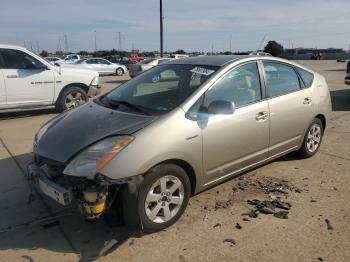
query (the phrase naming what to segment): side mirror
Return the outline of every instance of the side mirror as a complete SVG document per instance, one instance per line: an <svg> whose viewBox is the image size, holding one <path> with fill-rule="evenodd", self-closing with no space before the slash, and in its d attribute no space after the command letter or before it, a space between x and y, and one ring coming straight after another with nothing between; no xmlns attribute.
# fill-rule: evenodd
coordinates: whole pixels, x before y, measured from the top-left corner
<svg viewBox="0 0 350 262"><path fill-rule="evenodd" d="M231 102L223 100L217 100L210 103L207 109L207 112L210 114L218 115L219 114L226 115L233 114L235 110L235 106L233 102Z"/></svg>

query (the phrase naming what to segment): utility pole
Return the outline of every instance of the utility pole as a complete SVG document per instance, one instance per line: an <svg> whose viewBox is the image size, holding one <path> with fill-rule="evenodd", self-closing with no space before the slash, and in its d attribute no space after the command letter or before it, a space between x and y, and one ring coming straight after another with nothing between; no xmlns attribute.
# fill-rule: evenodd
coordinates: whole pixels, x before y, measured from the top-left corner
<svg viewBox="0 0 350 262"><path fill-rule="evenodd" d="M96 30L94 30L94 45L95 53L97 50L97 45L96 34Z"/></svg>
<svg viewBox="0 0 350 262"><path fill-rule="evenodd" d="M162 1L164 0L160 0L160 56L163 57L163 6Z"/></svg>
<svg viewBox="0 0 350 262"><path fill-rule="evenodd" d="M122 37L121 32L118 32L118 50L119 52L122 51Z"/></svg>
<svg viewBox="0 0 350 262"><path fill-rule="evenodd" d="M230 53L232 53L232 33L230 36Z"/></svg>
<svg viewBox="0 0 350 262"><path fill-rule="evenodd" d="M68 40L67 35L64 35L64 41L65 49L65 53L66 53L70 52L68 51L69 49L68 44Z"/></svg>

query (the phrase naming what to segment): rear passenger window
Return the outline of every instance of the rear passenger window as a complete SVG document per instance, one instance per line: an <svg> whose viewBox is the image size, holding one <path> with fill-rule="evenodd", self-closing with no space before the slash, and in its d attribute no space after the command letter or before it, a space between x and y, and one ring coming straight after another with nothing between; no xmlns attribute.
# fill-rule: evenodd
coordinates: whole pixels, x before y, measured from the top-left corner
<svg viewBox="0 0 350 262"><path fill-rule="evenodd" d="M278 63L270 62L263 62L269 94L270 97L278 96L292 92L300 89L300 85L299 78L297 74L294 69L290 66Z"/></svg>
<svg viewBox="0 0 350 262"><path fill-rule="evenodd" d="M305 85L305 87L310 87L312 84L314 77L315 76L311 73L307 71L300 68L296 68L302 79Z"/></svg>

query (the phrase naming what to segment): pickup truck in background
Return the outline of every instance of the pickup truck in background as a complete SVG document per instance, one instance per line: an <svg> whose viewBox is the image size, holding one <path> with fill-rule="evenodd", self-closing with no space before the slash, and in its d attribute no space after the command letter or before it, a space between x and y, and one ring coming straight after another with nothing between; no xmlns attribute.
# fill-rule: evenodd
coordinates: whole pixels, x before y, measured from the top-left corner
<svg viewBox="0 0 350 262"><path fill-rule="evenodd" d="M99 91L99 76L96 71L84 69L67 68L63 68L53 65L41 57L22 47L0 44L0 112L8 112L49 108L55 108L60 112L73 108L88 101L89 97L97 95Z"/></svg>
<svg viewBox="0 0 350 262"><path fill-rule="evenodd" d="M135 55L131 55L129 58L130 61L133 62L139 62L144 60L145 58L146 57L142 57L134 54Z"/></svg>
<svg viewBox="0 0 350 262"><path fill-rule="evenodd" d="M347 63L347 67L345 79L344 78L345 84L350 85L350 60L348 60Z"/></svg>

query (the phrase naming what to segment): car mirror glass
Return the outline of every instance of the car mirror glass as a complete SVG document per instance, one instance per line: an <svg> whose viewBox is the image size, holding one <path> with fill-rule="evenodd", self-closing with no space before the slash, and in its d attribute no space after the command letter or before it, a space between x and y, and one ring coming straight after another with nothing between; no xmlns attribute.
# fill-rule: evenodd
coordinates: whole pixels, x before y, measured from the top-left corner
<svg viewBox="0 0 350 262"><path fill-rule="evenodd" d="M207 113L215 115L220 115L218 114L225 115L233 114L235 110L235 106L233 102L222 100L215 100L217 101L212 101L207 108Z"/></svg>

